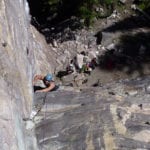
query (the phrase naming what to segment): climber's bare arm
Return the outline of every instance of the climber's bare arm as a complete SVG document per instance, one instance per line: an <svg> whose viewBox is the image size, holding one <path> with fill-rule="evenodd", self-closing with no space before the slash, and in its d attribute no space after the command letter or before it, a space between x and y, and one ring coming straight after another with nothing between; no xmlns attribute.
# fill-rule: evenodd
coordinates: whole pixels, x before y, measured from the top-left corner
<svg viewBox="0 0 150 150"><path fill-rule="evenodd" d="M53 82L51 82L50 86L44 89L38 90L35 92L48 92L52 90L55 86L55 83Z"/></svg>
<svg viewBox="0 0 150 150"><path fill-rule="evenodd" d="M33 80L33 85L39 80L43 80L44 78L44 76L42 75L36 75Z"/></svg>

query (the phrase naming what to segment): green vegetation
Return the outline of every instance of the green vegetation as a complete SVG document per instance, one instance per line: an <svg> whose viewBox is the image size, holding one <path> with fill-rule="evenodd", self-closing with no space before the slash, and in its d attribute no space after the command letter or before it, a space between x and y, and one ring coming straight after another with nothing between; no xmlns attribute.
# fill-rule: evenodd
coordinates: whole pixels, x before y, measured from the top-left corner
<svg viewBox="0 0 150 150"><path fill-rule="evenodd" d="M139 3L139 8L141 8L143 10L147 11L150 7L150 1L148 0L144 0Z"/></svg>
<svg viewBox="0 0 150 150"><path fill-rule="evenodd" d="M115 0L104 0L103 3L106 3L108 5L112 4L114 1Z"/></svg>
<svg viewBox="0 0 150 150"><path fill-rule="evenodd" d="M93 22L94 18L100 18L109 16L116 7L122 7L122 5L120 5L119 0L73 0L36 0L36 6L35 5L33 2L33 0L27 0L30 2L28 3L34 6L31 7L36 7L36 9L33 13L39 22L42 21L42 22L48 18L52 18L49 20L55 22L59 21L57 20L62 21L71 17L72 16L76 16L84 20L84 22L86 26L90 26ZM143 10L149 10L150 6L150 1L148 0L141 0L143 1L139 1L138 6ZM103 13L99 11L96 11L96 8L101 8L105 11Z"/></svg>
<svg viewBox="0 0 150 150"><path fill-rule="evenodd" d="M144 10L145 9L149 7L150 5L150 1L148 0L144 0L142 1L138 3L140 4L138 4L140 8Z"/></svg>
<svg viewBox="0 0 150 150"><path fill-rule="evenodd" d="M96 15L96 14L93 8L95 4L96 5L100 3L99 2L98 0L83 0L82 2L78 7L78 11L77 12L79 17L83 18L85 20L85 24L88 26L90 26L92 24L93 20Z"/></svg>

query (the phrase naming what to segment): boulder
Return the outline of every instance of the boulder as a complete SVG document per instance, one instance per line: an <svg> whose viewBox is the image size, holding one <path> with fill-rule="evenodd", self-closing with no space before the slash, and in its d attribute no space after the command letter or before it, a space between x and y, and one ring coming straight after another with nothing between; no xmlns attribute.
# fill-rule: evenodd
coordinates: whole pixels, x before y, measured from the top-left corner
<svg viewBox="0 0 150 150"><path fill-rule="evenodd" d="M84 55L80 54L77 54L77 59L76 60L77 66L81 69L83 65L83 61Z"/></svg>

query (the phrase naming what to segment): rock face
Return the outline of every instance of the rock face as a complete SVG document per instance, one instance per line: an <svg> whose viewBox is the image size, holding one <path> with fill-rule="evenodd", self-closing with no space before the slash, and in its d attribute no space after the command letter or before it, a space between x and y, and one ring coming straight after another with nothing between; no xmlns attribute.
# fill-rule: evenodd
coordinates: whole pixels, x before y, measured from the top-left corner
<svg viewBox="0 0 150 150"><path fill-rule="evenodd" d="M149 116L150 112L149 105L150 93L149 82L149 78L146 78L129 82L117 82L102 86L97 83L97 88L90 88L76 89L73 87L60 87L60 90L50 93L36 93L34 97L32 86L32 79L34 74L44 74L48 72L54 73L57 70L62 69L68 58L72 57L77 53L81 53L85 48L88 52L93 49L97 50L96 39L92 31L89 36L84 30L81 31L83 36L77 35L76 41L69 41L61 45L60 43L54 44L54 47L47 45L44 39L30 23L30 19L28 3L26 1L16 0L1 0L0 3L0 108L1 112L0 117L0 150L36 150L40 149L49 150L78 150L82 149L89 150L95 150L104 149L108 150L115 149L122 149L126 150L137 149L150 149L150 140L149 136L150 130L150 120ZM102 33L103 39L99 41L105 46L105 42L111 43L108 38L107 39L108 33L104 32ZM32 109L35 110L34 114L37 114L32 121L25 121L32 113ZM70 47L71 51L67 52Z"/></svg>
<svg viewBox="0 0 150 150"><path fill-rule="evenodd" d="M37 93L35 96L35 107L38 104L42 104L37 108L40 108L40 111L34 120L35 122L35 130L38 144L41 149L48 150L50 149L55 150L57 149L62 150L77 150L81 149L90 150L98 150L103 149L110 150L115 149L120 150L127 149L125 150L138 149L150 149L150 141L149 137L150 129L150 121L149 113L150 115L149 103L150 95L146 93L144 89L146 83L150 78L146 78L137 80L129 81L124 81L120 83L114 83L103 86L105 87L98 88L82 89L82 91L60 91L52 92L45 94L41 94ZM133 90L136 94L130 94Z"/></svg>
<svg viewBox="0 0 150 150"><path fill-rule="evenodd" d="M30 132L30 134L25 128L25 123L23 122L23 118L29 116L32 106L33 93L32 92L32 77L34 73L44 73L42 70L51 72L53 69L48 62L51 53L46 55L42 52L49 50L45 43L44 39L38 34L34 28L30 26L30 21L29 8L26 0L22 1L18 0L8 1L2 0L0 2L0 108L1 112L0 119L0 150L22 150L37 149L36 144L36 140L34 137L34 133ZM45 66L41 64L41 62L37 61L36 62L37 58L45 61ZM53 63L52 58L51 59L51 63Z"/></svg>

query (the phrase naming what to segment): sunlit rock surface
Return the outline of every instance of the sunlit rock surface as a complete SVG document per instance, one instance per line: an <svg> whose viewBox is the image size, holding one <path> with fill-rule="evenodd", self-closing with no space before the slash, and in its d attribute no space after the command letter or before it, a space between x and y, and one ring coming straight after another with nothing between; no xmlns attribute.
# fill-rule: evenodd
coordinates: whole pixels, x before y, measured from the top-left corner
<svg viewBox="0 0 150 150"><path fill-rule="evenodd" d="M35 129L38 144L41 149L48 150L57 150L55 149L64 150L78 150L82 149L87 150L98 150L103 149L110 150L115 149L120 150L143 149L150 149L150 141L149 137L150 129L150 106L149 102L150 98L150 95L146 93L145 88L148 85L149 79L147 76L146 78L129 81L116 82L100 87L95 88L83 89L80 91L70 91L66 90L46 93L36 93L35 96L35 102L34 100L35 109L39 110L38 114L34 117Z"/></svg>
<svg viewBox="0 0 150 150"><path fill-rule="evenodd" d="M32 90L32 78L33 74L38 73L44 73L42 69L51 72L53 69L49 63L48 65L49 55L50 53L44 56L44 51L48 51L44 39L34 28L30 26L30 18L28 5L26 0L22 1L18 0L1 0L0 3L0 108L1 112L0 117L0 150L28 150L37 149L36 142L34 135L31 131L29 133L25 128L25 124L22 118L28 117L30 113L32 106L32 99L33 95ZM35 61L36 58L46 61L45 66L41 69L40 62ZM51 62L53 62L52 59L51 57Z"/></svg>

